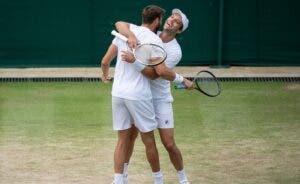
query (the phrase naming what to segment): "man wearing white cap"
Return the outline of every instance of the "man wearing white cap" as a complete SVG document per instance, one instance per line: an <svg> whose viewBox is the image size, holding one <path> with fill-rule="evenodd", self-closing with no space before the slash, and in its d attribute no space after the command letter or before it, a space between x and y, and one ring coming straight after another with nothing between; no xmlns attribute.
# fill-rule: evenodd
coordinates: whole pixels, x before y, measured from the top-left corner
<svg viewBox="0 0 300 184"><path fill-rule="evenodd" d="M169 81L157 76L158 78L150 82L156 119L158 122L158 128L162 142L168 152L171 161L177 171L178 176L180 184L189 184L184 169L182 155L175 143L174 134L174 127L173 110L172 106L173 98L171 94L170 83ZM173 9L171 16L168 17L164 24L163 31L157 33L164 43L164 47L167 53L167 60L162 64L171 69L175 67L179 62L181 60L182 54L181 48L176 39L176 36L186 30L188 26L189 22L186 16L181 10L177 9ZM119 32L128 37L128 45L133 48L137 45L138 41L134 34L130 32L129 25L131 24L124 22L117 22L116 27ZM137 136L137 131L133 126L132 131L132 137L128 152L127 161L124 167L124 180L127 180L127 176L128 164L133 151L134 143ZM132 57L132 53L124 53L123 59L129 62ZM151 70L148 66L142 72L146 77L148 74L147 69ZM154 67L155 71L157 69Z"/></svg>

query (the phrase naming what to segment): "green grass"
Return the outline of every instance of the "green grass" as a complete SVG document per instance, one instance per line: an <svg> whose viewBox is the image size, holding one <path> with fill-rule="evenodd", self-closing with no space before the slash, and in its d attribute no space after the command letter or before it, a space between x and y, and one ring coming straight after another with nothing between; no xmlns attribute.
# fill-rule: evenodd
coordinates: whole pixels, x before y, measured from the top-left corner
<svg viewBox="0 0 300 184"><path fill-rule="evenodd" d="M225 184L295 184L300 182L300 87L299 83L226 82L225 82L222 85L222 94L216 98L209 98L195 91L173 91L174 100L175 132L176 141L183 154L187 174L192 183ZM84 83L0 83L0 174L1 182L8 183L60 183L109 183L113 175L113 167L112 163L114 146L116 139L116 132L112 131L110 84ZM142 143L138 139L129 172L131 183L152 183L149 166L146 161ZM160 153L162 169L165 175L166 183L177 183L176 174L158 137L157 141Z"/></svg>
<svg viewBox="0 0 300 184"><path fill-rule="evenodd" d="M1 120L1 127L5 126L11 131L3 133L6 134L11 133L16 135L25 133L28 135L24 138L36 138L43 137L48 135L53 136L65 136L69 132L73 134L71 136L84 134L83 136L87 136L98 133L104 126L109 128L111 119L110 114L110 87L101 87L100 84L90 83L16 83L11 83L9 84L1 84L0 89L0 102L1 106L0 110ZM88 131L89 134L87 135L82 131ZM102 115L107 114L107 116Z"/></svg>

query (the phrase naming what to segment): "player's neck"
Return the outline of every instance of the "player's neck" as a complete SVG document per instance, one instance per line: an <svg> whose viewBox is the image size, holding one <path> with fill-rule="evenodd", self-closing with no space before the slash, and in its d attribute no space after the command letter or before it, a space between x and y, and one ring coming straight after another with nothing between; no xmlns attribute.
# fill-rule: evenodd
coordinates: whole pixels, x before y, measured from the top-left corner
<svg viewBox="0 0 300 184"><path fill-rule="evenodd" d="M166 43L172 41L176 36L176 34L163 30L160 34L159 36L164 43Z"/></svg>
<svg viewBox="0 0 300 184"><path fill-rule="evenodd" d="M150 24L143 24L140 26L145 27L152 31L153 32L155 32L156 31L156 27L154 25Z"/></svg>

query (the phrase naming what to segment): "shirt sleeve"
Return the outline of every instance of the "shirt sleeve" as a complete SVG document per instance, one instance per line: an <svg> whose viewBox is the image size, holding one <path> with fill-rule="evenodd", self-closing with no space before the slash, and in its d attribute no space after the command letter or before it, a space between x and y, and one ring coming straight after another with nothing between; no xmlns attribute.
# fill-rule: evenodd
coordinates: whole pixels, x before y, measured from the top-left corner
<svg viewBox="0 0 300 184"><path fill-rule="evenodd" d="M130 24L129 26L130 30L134 29L138 27L140 27L134 24Z"/></svg>
<svg viewBox="0 0 300 184"><path fill-rule="evenodd" d="M117 47L119 45L120 39L119 39L116 37L114 37L113 41L112 39L112 44L116 45Z"/></svg>
<svg viewBox="0 0 300 184"><path fill-rule="evenodd" d="M168 53L167 59L171 61L172 62L167 62L167 66L171 68L174 68L180 61L182 57L182 52L180 48L176 48L178 49L173 49L172 52Z"/></svg>

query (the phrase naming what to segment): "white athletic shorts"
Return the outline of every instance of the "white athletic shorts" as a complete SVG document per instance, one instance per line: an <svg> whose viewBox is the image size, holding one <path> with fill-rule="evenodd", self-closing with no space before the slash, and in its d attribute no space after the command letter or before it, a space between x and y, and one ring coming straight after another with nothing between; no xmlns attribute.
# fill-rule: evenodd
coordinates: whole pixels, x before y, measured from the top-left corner
<svg viewBox="0 0 300 184"><path fill-rule="evenodd" d="M155 119L155 116L153 104L152 100L130 100L122 98L116 97L112 97L112 105L113 125L113 129L116 130L124 130L128 129L132 126L133 122L134 124L139 130L139 131L144 133L149 132L157 128L157 123Z"/></svg>
<svg viewBox="0 0 300 184"><path fill-rule="evenodd" d="M156 128L174 128L174 124L173 111L172 103L170 102L162 101L158 100L154 100L153 102L155 111L156 120L158 123L158 127Z"/></svg>

